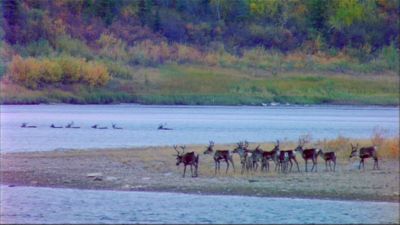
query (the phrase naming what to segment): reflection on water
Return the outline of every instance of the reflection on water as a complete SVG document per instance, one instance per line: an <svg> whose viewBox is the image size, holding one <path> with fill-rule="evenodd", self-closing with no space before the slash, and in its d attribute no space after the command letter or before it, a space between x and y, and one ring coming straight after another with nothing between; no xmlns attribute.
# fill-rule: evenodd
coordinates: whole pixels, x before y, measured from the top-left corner
<svg viewBox="0 0 400 225"><path fill-rule="evenodd" d="M341 106L312 106L304 107L296 106L282 107L216 106L146 106L127 104L117 105L13 105L1 106L1 151L27 151L50 150L61 148L101 148L183 144L206 144L210 140L214 140L217 144L226 143L233 143L246 139L251 142L272 141L285 139L296 140L299 136L309 132L315 138L335 138L339 135L361 138L369 138L375 125L388 130L388 135L399 135L399 109L395 107L363 107ZM53 129L49 127L52 123L58 126L65 126L72 121L81 129ZM32 129L20 128L23 121L39 127ZM158 125L165 122L172 130L157 130ZM109 127L103 130L90 128L95 124ZM123 128L119 130L111 129L112 122Z"/></svg>
<svg viewBox="0 0 400 225"><path fill-rule="evenodd" d="M141 192L98 191L86 190L1 186L1 223L229 223L245 223L249 224L256 223L397 223L399 219L399 203L341 201L258 197L203 195L169 193Z"/></svg>

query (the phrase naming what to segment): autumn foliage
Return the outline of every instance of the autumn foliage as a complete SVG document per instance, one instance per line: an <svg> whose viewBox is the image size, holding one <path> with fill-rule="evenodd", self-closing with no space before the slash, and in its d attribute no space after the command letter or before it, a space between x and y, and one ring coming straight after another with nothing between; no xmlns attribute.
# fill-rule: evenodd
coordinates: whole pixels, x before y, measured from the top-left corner
<svg viewBox="0 0 400 225"><path fill-rule="evenodd" d="M45 59L40 59L29 57L25 59L18 55L13 57L8 69L7 75L15 82L32 89L36 89L50 84L68 84L82 82L92 87L105 85L109 81L110 77L108 70L103 64L97 62L87 61L83 59L66 56L62 56L55 59L43 58Z"/></svg>

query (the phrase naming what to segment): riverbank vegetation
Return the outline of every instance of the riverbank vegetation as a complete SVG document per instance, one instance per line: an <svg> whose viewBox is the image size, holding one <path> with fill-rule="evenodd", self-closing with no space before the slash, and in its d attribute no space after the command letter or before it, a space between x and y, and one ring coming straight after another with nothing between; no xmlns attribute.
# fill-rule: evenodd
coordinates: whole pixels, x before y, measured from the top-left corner
<svg viewBox="0 0 400 225"><path fill-rule="evenodd" d="M149 0L131 1L97 0L87 1L51 1L3 0L2 5L2 26L0 30L0 49L1 103L11 104L30 103L73 103L77 104L133 102L147 104L184 104L259 105L272 102L303 104L358 104L399 105L399 45L398 14L400 7L397 1L291 1L225 0L189 1L184 0L168 1Z"/></svg>

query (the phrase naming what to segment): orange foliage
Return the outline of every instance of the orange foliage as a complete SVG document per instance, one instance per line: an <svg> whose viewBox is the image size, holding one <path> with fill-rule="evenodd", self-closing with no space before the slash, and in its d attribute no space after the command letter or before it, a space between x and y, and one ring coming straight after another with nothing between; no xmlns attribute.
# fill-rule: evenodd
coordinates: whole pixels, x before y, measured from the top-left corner
<svg viewBox="0 0 400 225"><path fill-rule="evenodd" d="M88 62L83 68L83 81L87 83L90 86L100 86L104 85L108 82L110 78L109 73L106 67L102 64L94 62Z"/></svg>
<svg viewBox="0 0 400 225"><path fill-rule="evenodd" d="M62 57L58 59L36 59L31 57L24 59L18 55L13 57L8 69L7 73L11 80L24 86L32 89L36 89L44 84L53 84L62 82L65 83L75 83L83 81L90 86L100 86L104 85L109 81L110 77L109 73L105 65L95 62L87 62L82 59L70 57Z"/></svg>

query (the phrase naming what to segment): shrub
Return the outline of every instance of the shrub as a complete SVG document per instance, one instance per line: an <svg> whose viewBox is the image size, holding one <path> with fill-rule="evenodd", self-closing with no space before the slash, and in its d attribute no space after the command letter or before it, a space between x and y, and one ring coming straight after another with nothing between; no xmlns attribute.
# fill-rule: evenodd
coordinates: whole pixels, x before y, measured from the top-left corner
<svg viewBox="0 0 400 225"><path fill-rule="evenodd" d="M382 48L381 53L379 58L383 59L385 61L385 65L386 63L388 69L391 70L398 72L400 68L399 67L400 58L399 55L399 50L396 48L394 43L391 43L391 45L386 47Z"/></svg>
<svg viewBox="0 0 400 225"><path fill-rule="evenodd" d="M65 54L77 57L83 57L87 59L92 59L93 57L91 51L87 45L81 41L76 39L74 39L66 35L61 35L63 36L58 37L55 42L55 46L58 51Z"/></svg>
<svg viewBox="0 0 400 225"><path fill-rule="evenodd" d="M126 49L126 43L124 42L120 39L115 37L111 34L102 34L100 38L97 40L97 44L99 45L101 49L100 51L100 55L108 57L114 60L116 60L127 61L128 57L128 54L125 49Z"/></svg>
<svg viewBox="0 0 400 225"><path fill-rule="evenodd" d="M65 83L72 83L79 82L82 78L82 69L86 63L84 59L79 58L75 58L68 56L61 56L61 57L57 59L58 63L60 66L63 74L62 77L63 77L62 82Z"/></svg>
<svg viewBox="0 0 400 225"><path fill-rule="evenodd" d="M82 59L67 56L63 56L57 59L51 59L45 58L40 60L31 57L24 59L18 55L13 57L13 58L8 69L8 74L11 78L11 80L24 86L32 89L36 89L44 84L56 84L61 82L66 83L76 83L83 81L90 86L101 86L106 84L110 78L107 67L101 63L95 62L94 61L88 62Z"/></svg>
<svg viewBox="0 0 400 225"><path fill-rule="evenodd" d="M17 56L14 56L8 68L8 74L10 75L12 80L25 86L34 89L38 86L40 78L40 72L41 74L39 61L31 57L30 57L25 60L21 57L19 55L15 55Z"/></svg>
<svg viewBox="0 0 400 225"><path fill-rule="evenodd" d="M108 82L110 78L109 73L106 67L102 64L96 62L92 62L85 63L87 64L83 67L83 75L82 80L85 82L90 86L100 86L104 85Z"/></svg>
<svg viewBox="0 0 400 225"><path fill-rule="evenodd" d="M44 39L39 39L41 40L37 41L29 43L30 44L26 46L26 53L30 56L34 56L32 57L39 56L49 56L53 51L53 50L48 41Z"/></svg>
<svg viewBox="0 0 400 225"><path fill-rule="evenodd" d="M48 84L55 83L60 82L60 81L62 77L62 71L61 67L56 61L52 61L48 59L45 59L40 62L39 61L40 69L40 78L41 82L46 83L50 83Z"/></svg>

